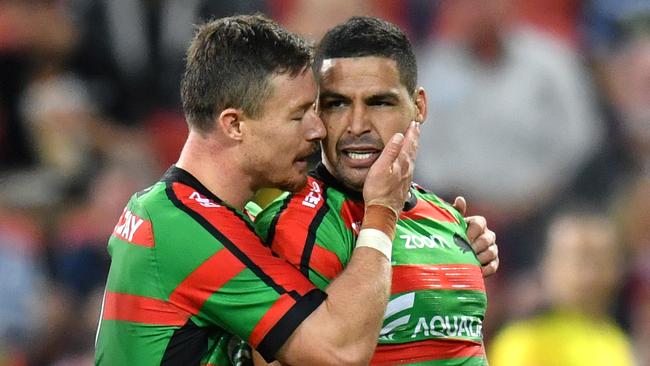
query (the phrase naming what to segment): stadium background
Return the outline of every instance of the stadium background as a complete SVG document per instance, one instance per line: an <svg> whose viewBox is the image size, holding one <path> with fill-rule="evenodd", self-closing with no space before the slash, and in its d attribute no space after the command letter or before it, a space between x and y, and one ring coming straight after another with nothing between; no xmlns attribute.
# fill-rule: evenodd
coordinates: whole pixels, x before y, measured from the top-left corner
<svg viewBox="0 0 650 366"><path fill-rule="evenodd" d="M650 0L240 0L0 0L0 365L90 365L102 289L109 263L105 243L129 195L156 180L175 159L186 132L178 90L184 50L192 34L192 24L206 18L261 11L308 38L316 41L327 29L353 15L376 15L396 23L406 31L417 49L421 85L429 92L429 117L424 127L415 180L449 200L461 192L469 202L471 214L484 214L499 240L501 263L499 274L486 280L490 305L484 328L488 353L497 334L507 324L547 309L551 296L541 274L548 227L559 212L591 212L606 217L617 230L607 265L618 268L613 289L600 291L597 277L576 293L587 302L604 296L603 309L628 335L638 366L650 365L650 43ZM590 262L586 260L560 272L567 281L554 283L555 287L569 286L569 279L586 275ZM588 321L598 321L593 313L584 314ZM591 351L587 346L577 351L587 356ZM584 259L593 251L584 246Z"/></svg>

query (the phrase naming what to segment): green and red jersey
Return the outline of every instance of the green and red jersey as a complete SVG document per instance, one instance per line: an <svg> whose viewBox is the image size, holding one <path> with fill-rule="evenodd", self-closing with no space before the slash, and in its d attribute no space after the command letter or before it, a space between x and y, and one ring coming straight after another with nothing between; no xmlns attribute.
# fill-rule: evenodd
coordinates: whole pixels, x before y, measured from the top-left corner
<svg viewBox="0 0 650 366"><path fill-rule="evenodd" d="M411 196L398 220L392 255L393 275L391 295L387 308L377 350L371 363L375 365L415 364L420 365L482 365L487 364L482 339L482 324L487 305L486 294L480 264L467 241L466 232L467 225L463 218L455 209L432 193L414 184L411 188ZM324 288L340 273L350 260L363 218L364 204L360 193L345 188L320 164L310 175L307 187L295 194L286 194L274 202L257 216L255 223L258 233L272 250L292 263L318 287Z"/></svg>
<svg viewBox="0 0 650 366"><path fill-rule="evenodd" d="M228 206L186 171L172 166L160 182L130 198L109 240L108 248L112 261L105 292L96 346L96 365L220 365L226 362L224 349L228 334L234 334L248 342L270 361L299 324L323 302L326 295L290 264L274 255L255 234L250 220L245 214Z"/></svg>

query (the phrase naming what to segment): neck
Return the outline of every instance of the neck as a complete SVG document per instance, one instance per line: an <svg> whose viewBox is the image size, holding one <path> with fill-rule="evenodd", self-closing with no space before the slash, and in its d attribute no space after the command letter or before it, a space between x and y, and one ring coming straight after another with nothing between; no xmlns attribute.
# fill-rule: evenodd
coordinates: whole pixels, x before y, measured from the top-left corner
<svg viewBox="0 0 650 366"><path fill-rule="evenodd" d="M236 209L243 209L246 203L253 197L252 178L247 176L240 166L238 155L235 151L235 146L220 142L215 132L203 135L191 130L183 148L176 166L185 170L191 174L215 195Z"/></svg>

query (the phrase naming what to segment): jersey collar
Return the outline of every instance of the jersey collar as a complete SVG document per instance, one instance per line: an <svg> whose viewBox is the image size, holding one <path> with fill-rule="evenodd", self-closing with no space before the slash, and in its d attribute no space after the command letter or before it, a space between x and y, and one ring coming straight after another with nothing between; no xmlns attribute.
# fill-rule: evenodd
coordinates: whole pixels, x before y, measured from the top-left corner
<svg viewBox="0 0 650 366"><path fill-rule="evenodd" d="M329 187L341 192L346 196L354 200L363 202L363 197L362 193L348 188L335 178L327 169L321 161L309 174L314 178L320 180ZM417 203L417 198L412 185L411 184L409 198L405 203L403 210L405 212L414 208Z"/></svg>
<svg viewBox="0 0 650 366"><path fill-rule="evenodd" d="M218 197L208 189L196 178L191 174L185 170L174 165L172 165L164 174L161 180L165 182L178 182L188 186L192 188L202 195L220 204L224 204L224 202Z"/></svg>

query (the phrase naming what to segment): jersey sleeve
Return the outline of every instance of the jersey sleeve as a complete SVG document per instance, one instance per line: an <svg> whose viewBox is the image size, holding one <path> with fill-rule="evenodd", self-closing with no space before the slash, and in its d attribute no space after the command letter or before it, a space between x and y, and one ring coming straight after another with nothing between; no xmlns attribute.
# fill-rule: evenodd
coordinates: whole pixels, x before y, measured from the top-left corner
<svg viewBox="0 0 650 366"><path fill-rule="evenodd" d="M229 207L215 203L199 195L190 188L181 184L174 183L168 187L168 195L175 205L189 216L184 235L200 231L203 236L190 236L183 241L189 245L173 262L169 260L171 253L167 255L167 269L184 260L182 256L202 256L202 261L196 266L184 266L193 270L178 276L184 278L174 288L169 298L170 302L187 313L202 326L218 326L245 340L260 352L267 361L272 361L280 348L297 327L326 299L326 293L318 289L295 268L284 260L273 255L269 248L265 247L248 221L243 218L240 213Z"/></svg>
<svg viewBox="0 0 650 366"><path fill-rule="evenodd" d="M320 288L324 289L334 278L340 274L350 258L354 245L354 238L347 233L341 219L335 214L327 203L327 198L317 182L309 181L312 185L300 192L275 201L259 214L255 223L256 231L273 252L286 259Z"/></svg>

